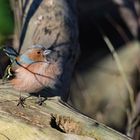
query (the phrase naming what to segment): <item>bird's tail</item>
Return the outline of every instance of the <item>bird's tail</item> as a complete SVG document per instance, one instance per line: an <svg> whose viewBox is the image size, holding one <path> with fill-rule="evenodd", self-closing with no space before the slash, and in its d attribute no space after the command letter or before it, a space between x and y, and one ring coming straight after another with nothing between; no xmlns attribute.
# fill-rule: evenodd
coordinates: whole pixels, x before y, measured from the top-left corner
<svg viewBox="0 0 140 140"><path fill-rule="evenodd" d="M3 48L3 50L8 57L10 58L11 62L13 62L16 58L18 55L18 54L15 49L9 46L7 46Z"/></svg>

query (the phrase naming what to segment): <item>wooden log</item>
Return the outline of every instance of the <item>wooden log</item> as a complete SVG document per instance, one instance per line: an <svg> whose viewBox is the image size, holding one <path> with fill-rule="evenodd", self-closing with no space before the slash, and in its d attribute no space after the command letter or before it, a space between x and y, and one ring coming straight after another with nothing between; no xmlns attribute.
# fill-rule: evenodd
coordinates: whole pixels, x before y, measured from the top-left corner
<svg viewBox="0 0 140 140"><path fill-rule="evenodd" d="M36 139L37 140L43 139L60 140L70 139L83 140L81 139L88 140L130 140L132 139L124 135L102 124L101 124L94 120L80 113L64 102L58 97L51 98L45 101L42 106L40 106L35 103L36 99L36 97L31 97L26 99L25 105L24 109L22 106L16 106L18 100L19 94L18 92L13 89L12 88L9 84L1 84L0 89L0 125L0 138L3 140L7 138L8 139L13 140L23 140L27 139L32 140ZM23 97L27 97L26 93Z"/></svg>

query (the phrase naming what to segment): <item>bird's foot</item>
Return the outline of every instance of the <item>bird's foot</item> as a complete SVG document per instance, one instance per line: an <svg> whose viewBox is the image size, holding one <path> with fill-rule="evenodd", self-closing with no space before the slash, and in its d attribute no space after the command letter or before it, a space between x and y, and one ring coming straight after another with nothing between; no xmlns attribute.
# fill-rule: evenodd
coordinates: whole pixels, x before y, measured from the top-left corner
<svg viewBox="0 0 140 140"><path fill-rule="evenodd" d="M42 105L45 100L44 98L39 95L39 96L36 101L36 104L41 105Z"/></svg>
<svg viewBox="0 0 140 140"><path fill-rule="evenodd" d="M24 109L25 106L25 102L26 98L25 98L21 96L20 95L19 100L17 106L21 105Z"/></svg>

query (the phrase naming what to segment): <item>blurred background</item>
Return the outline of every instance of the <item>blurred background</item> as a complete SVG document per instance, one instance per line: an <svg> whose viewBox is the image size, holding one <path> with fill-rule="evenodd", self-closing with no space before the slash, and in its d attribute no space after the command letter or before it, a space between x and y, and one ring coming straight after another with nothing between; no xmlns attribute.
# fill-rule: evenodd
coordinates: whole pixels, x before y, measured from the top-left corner
<svg viewBox="0 0 140 140"><path fill-rule="evenodd" d="M79 36L79 40L81 49L81 53L78 64L77 64L72 83L70 97L71 104L76 108L85 114L121 132L133 137L138 140L140 139L140 122L138 121L140 118L140 99L139 91L140 81L139 77L140 59L140 43L139 45L140 29L140 5L139 1L135 0L78 0L78 8ZM133 121L138 117L137 121ZM131 108L136 108L136 112L135 110Z"/></svg>
<svg viewBox="0 0 140 140"><path fill-rule="evenodd" d="M139 73L140 67L140 45L139 41L140 37L140 4L139 0L77 0L77 13L79 29L79 41L81 49L81 53L74 72L71 86L70 93L69 103L81 112L117 130L132 137L136 140L140 140L140 77ZM17 23L14 24L14 18L13 13L8 0L0 0L0 49L5 45L11 45L14 31L14 27ZM2 51L0 51L0 77L2 78L5 69L9 61L8 59Z"/></svg>

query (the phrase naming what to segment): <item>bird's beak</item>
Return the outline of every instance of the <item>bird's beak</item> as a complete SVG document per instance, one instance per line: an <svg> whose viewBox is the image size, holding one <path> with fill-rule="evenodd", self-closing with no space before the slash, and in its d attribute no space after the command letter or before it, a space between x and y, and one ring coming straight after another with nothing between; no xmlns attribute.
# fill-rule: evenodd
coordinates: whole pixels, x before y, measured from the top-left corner
<svg viewBox="0 0 140 140"><path fill-rule="evenodd" d="M50 54L51 52L51 50L47 49L45 51L44 49L43 55L46 56Z"/></svg>

